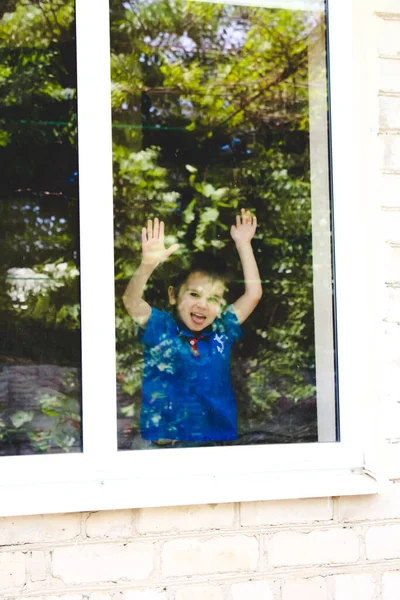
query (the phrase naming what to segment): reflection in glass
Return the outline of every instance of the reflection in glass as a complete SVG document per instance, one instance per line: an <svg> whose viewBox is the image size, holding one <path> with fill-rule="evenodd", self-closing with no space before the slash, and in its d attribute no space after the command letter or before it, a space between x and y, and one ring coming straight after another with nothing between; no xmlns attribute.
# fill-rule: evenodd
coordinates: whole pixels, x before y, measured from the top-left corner
<svg viewBox="0 0 400 600"><path fill-rule="evenodd" d="M28 2L23 0L6 4L0 16L1 122L0 145L1 180L0 185L0 220L2 231L0 242L1 267L0 320L0 455L28 454L81 451L79 256L78 251L78 209L76 119L76 72L74 2L70 0L51 2Z"/></svg>
<svg viewBox="0 0 400 600"><path fill-rule="evenodd" d="M257 215L258 227L252 244L261 275L264 297L244 325L244 336L233 345L231 374L238 412L238 435L233 444L280 443L336 440L329 187L326 85L325 16L323 10L300 11L198 2L168 2L164 0L111 2L111 43L114 169L119 448L124 449L154 447L140 431L143 367L143 350L137 330L120 301L128 282L141 262L141 230L148 219L161 218L166 224L166 247L179 242L180 249L152 273L144 296L150 306L171 311L167 289L178 273L187 267L195 252L209 251L233 273L226 298L228 305L243 293L243 276L229 231L241 206ZM169 445L197 445L184 439Z"/></svg>

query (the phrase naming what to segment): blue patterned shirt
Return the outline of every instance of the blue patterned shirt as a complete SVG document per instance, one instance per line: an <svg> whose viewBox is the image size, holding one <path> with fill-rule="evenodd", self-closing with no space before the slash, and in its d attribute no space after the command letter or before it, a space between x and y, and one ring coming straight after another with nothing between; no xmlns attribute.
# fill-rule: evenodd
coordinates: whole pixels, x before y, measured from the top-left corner
<svg viewBox="0 0 400 600"><path fill-rule="evenodd" d="M140 331L139 340L144 346L144 362L142 406L140 421L141 434L144 439L155 441L165 439L185 441L216 441L233 440L237 438L237 414L236 403L230 377L230 356L233 343L242 336L242 331L233 307L229 306L213 323L210 331L201 332L202 336L196 345L198 356L194 353L190 343L192 333L179 325L170 313L153 308L145 329Z"/></svg>

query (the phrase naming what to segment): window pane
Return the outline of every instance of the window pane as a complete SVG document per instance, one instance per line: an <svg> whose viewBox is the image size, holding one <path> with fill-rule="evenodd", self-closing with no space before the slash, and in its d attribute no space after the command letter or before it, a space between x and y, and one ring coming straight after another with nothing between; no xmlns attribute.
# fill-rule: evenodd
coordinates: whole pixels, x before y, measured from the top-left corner
<svg viewBox="0 0 400 600"><path fill-rule="evenodd" d="M0 220L2 231L0 246L1 265L0 328L0 455L81 451L80 339L79 258L76 109L76 67L74 2L67 0L36 2L24 1L4 2L0 14L1 123L0 144L0 161L2 168L0 195Z"/></svg>
<svg viewBox="0 0 400 600"><path fill-rule="evenodd" d="M210 445L336 441L332 290L331 229L330 222L325 11L307 2L266 2L261 6L151 0L147 2L111 2L111 40L114 173L119 449ZM156 217L165 223L165 247L180 246L166 259L153 240ZM258 226L251 243L260 275L256 277L245 230L255 226L254 220L236 219L242 208L257 216ZM151 218L153 231L145 231L146 265L137 271L142 259L142 229ZM127 313L121 298L133 273L137 274L125 301L140 327ZM147 304L138 302L139 293L148 277L144 297ZM262 299L258 302L258 278L262 285ZM244 320L241 333L236 319ZM153 272L154 261L163 260Z"/></svg>

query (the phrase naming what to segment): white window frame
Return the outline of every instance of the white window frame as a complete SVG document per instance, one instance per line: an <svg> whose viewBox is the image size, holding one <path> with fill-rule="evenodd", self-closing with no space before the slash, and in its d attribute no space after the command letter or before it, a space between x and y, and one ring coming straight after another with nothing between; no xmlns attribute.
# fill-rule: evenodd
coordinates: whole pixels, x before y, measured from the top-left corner
<svg viewBox="0 0 400 600"><path fill-rule="evenodd" d="M348 167L355 164L352 139L354 130L354 103L359 107L354 88L352 64L354 28L349 4L344 17L342 2L331 0L329 5L333 191L334 197L337 306L341 442L298 444L128 451L117 452L113 237L113 199L111 135L109 17L108 0L76 0L78 43L78 77L82 314L83 453L0 458L0 516L143 507L377 493L387 482L380 469L374 354L376 335L372 324L378 320L374 304L377 278L373 276L373 253L368 232L372 217L354 190L358 189L358 169ZM305 7L318 4L312 0L260 0L257 5Z"/></svg>

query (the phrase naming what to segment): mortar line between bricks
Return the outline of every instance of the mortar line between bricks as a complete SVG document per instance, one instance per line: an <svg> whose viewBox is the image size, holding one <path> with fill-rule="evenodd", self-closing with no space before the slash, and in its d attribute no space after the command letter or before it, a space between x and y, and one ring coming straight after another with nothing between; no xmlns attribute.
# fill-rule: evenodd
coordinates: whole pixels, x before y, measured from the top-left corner
<svg viewBox="0 0 400 600"><path fill-rule="evenodd" d="M378 93L378 96L384 98L389 98L393 97L396 98L400 98L400 90L398 91L380 89Z"/></svg>
<svg viewBox="0 0 400 600"><path fill-rule="evenodd" d="M379 127L378 132L379 135L383 135L384 136L389 135L396 136L396 137L400 135L400 128L396 127L397 128L391 127Z"/></svg>
<svg viewBox="0 0 400 600"><path fill-rule="evenodd" d="M14 591L3 591L3 598L12 598L18 590L18 599L26 597L39 598L61 594L78 593L111 592L116 593L128 589L159 589L164 587L171 588L185 586L195 586L209 583L226 585L251 581L264 581L270 578L276 580L285 579L289 576L298 576L300 571L302 579L307 579L320 576L327 577L341 575L364 573L366 564L373 568L375 576L400 569L400 559L384 559L378 561L370 561L362 563L353 563L333 565L298 565L291 567L273 567L262 572L249 572L238 574L234 572L226 572L218 574L205 574L201 576L190 575L174 578L161 578L159 582L150 583L147 579L134 581L125 579L118 584L111 584L95 582L89 582L84 584L59 588L28 590L21 592L20 588L14 588Z"/></svg>
<svg viewBox="0 0 400 600"><path fill-rule="evenodd" d="M171 541L181 539L201 538L206 539L243 536L254 537L263 534L271 534L289 531L290 532L309 533L320 530L329 530L346 529L353 530L358 527L385 526L396 525L400 526L398 516L391 519L376 519L357 521L322 521L314 523L289 524L256 526L237 530L217 530L164 533L145 534L135 537L128 537L112 539L94 538L82 540L74 539L57 543L53 541L21 544L13 544L0 546L0 552L21 552L25 553L36 550L49 551L61 548L75 546L78 540L80 546L88 546L102 544L124 545L132 543L154 543L158 541Z"/></svg>
<svg viewBox="0 0 400 600"><path fill-rule="evenodd" d="M380 60L382 59L385 60L400 60L400 56L396 54L381 52L383 53L379 53L377 57L379 61Z"/></svg>
<svg viewBox="0 0 400 600"><path fill-rule="evenodd" d="M176 596L175 594L175 590L173 589L166 589L167 599L168 600L175 600Z"/></svg>
<svg viewBox="0 0 400 600"><path fill-rule="evenodd" d="M228 582L228 584L227 584L220 586L221 591L223 600L232 600L231 587Z"/></svg>
<svg viewBox="0 0 400 600"><path fill-rule="evenodd" d="M395 13L384 11L374 11L375 16L376 16L385 20L389 20L400 21L400 13Z"/></svg>
<svg viewBox="0 0 400 600"><path fill-rule="evenodd" d="M332 517L333 523L338 524L340 523L340 514L339 505L340 497L333 497L331 498L332 504Z"/></svg>
<svg viewBox="0 0 400 600"><path fill-rule="evenodd" d="M160 578L160 586L164 586L177 585L179 581L183 584L188 583L188 577L190 582L203 583L210 581L233 581L264 580L270 578L275 580L288 575L298 575L300 571L303 578L311 578L317 576L325 577L343 574L352 574L365 573L366 566L373 568L375 572L385 573L389 570L400 570L400 558L395 559L384 559L374 560L352 563L325 564L321 565L316 564L310 565L299 564L292 566L286 566L274 567L270 565L262 571L251 571L244 573L237 574L234 572L228 572L216 574L205 574L200 576L190 575L178 577Z"/></svg>
<svg viewBox="0 0 400 600"><path fill-rule="evenodd" d="M119 545L130 543L166 541L170 541L185 538L199 538L210 539L216 537L256 536L262 533L276 533L286 531L311 531L321 529L335 529L343 527L344 523L334 523L330 520L313 523L288 524L257 526L236 530L232 529L220 530L194 531L180 532L176 531L172 532L155 532L151 534L145 534L135 537L130 536L111 539L97 538L79 539L73 539L61 542L50 541L46 542L38 542L19 544L13 544L0 546L0 552L13 552L18 551L27 552L35 550L53 550L59 548L74 546L78 540L81 546L99 544L110 544ZM346 528L351 528L351 524L345 524Z"/></svg>
<svg viewBox="0 0 400 600"><path fill-rule="evenodd" d="M153 568L153 576L155 580L159 581L162 567L162 540L159 540L155 545L154 553Z"/></svg>
<svg viewBox="0 0 400 600"><path fill-rule="evenodd" d="M376 599L378 600L383 597L383 572L377 572L376 574L375 581L375 585Z"/></svg>
<svg viewBox="0 0 400 600"><path fill-rule="evenodd" d="M240 520L241 514L240 509L241 503L239 502L235 502L234 505L234 526L236 531L240 531Z"/></svg>
<svg viewBox="0 0 400 600"><path fill-rule="evenodd" d="M277 581L276 579L276 596L277 600L282 600L283 592L282 590L283 586L283 582L278 579Z"/></svg>
<svg viewBox="0 0 400 600"><path fill-rule="evenodd" d="M266 536L261 534L258 538L258 553L259 551L258 560L258 570L262 570L265 561L266 553Z"/></svg>

